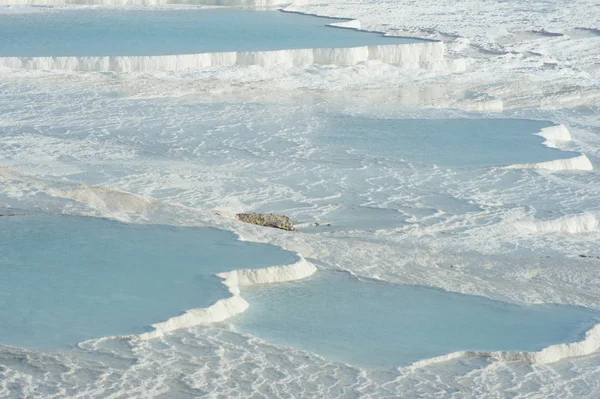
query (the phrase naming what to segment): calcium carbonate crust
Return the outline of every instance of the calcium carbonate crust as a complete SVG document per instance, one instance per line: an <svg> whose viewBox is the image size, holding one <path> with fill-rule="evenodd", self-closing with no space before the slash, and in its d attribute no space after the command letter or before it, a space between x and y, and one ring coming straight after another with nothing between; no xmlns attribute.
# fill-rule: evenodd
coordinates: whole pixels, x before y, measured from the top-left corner
<svg viewBox="0 0 600 399"><path fill-rule="evenodd" d="M509 165L504 168L509 169L538 169L552 171L561 171L572 170L589 171L593 170L593 165L586 155L582 154L576 157L565 159L561 159L544 162ZM567 127L563 125L558 125L545 128L535 134L547 139L542 144L551 148L559 148L560 143L571 141L572 137Z"/></svg>
<svg viewBox="0 0 600 399"><path fill-rule="evenodd" d="M517 361L535 364L551 364L567 358L586 356L600 351L600 324L597 324L586 332L584 339L577 342L553 345L547 347L537 352L501 351L488 352L472 351L460 351L437 357L423 360L414 363L409 367L414 368L425 367L434 364L444 362L462 357L477 357L488 358L494 361Z"/></svg>
<svg viewBox="0 0 600 399"><path fill-rule="evenodd" d="M536 233L545 234L549 233L572 234L592 233L600 231L600 217L598 214L591 212L581 214L565 216L560 218L548 220L535 220L518 222L516 225L519 230L529 233Z"/></svg>
<svg viewBox="0 0 600 399"><path fill-rule="evenodd" d="M315 64L347 66L369 61L379 61L383 63L416 65L426 68L436 68L435 63L444 63L444 42L431 42L342 48L289 49L283 50L239 52L223 52L154 56L149 56L49 57L0 57L0 67L15 69L82 71L105 72L146 72L196 70L211 67L229 67L239 65L255 65L263 67L283 66L288 67L301 67Z"/></svg>

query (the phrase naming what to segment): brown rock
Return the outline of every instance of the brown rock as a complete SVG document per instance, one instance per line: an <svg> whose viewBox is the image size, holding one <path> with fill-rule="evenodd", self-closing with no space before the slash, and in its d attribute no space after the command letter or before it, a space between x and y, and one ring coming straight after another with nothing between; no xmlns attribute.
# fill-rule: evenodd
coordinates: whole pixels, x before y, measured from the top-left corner
<svg viewBox="0 0 600 399"><path fill-rule="evenodd" d="M282 215L273 214L257 213L241 213L236 215L237 219L243 222L255 224L260 226L276 228L289 231L296 231L289 217Z"/></svg>

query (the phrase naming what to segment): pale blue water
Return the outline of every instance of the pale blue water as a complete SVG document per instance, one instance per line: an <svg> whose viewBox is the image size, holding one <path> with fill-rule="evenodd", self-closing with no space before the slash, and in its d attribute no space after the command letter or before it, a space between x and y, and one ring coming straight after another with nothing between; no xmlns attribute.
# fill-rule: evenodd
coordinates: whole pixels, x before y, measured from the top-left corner
<svg viewBox="0 0 600 399"><path fill-rule="evenodd" d="M51 12L16 15L0 15L0 56L112 56L163 55L214 52L275 50L284 49L350 47L365 45L412 43L422 41L418 39L384 37L380 34L327 27L326 24L339 21L276 11L226 10L189 10L135 10L63 10Z"/></svg>
<svg viewBox="0 0 600 399"><path fill-rule="evenodd" d="M586 331L600 320L600 312L578 307L549 305L524 307L476 296L464 295L428 288L396 285L372 281L361 281L345 273L322 272L307 280L273 286L244 289L242 295L250 302L250 310L234 319L234 323L242 330L272 342L308 350L330 359L368 367L392 367L461 350L501 351L532 351L539 350L549 345L580 340Z"/></svg>
<svg viewBox="0 0 600 399"><path fill-rule="evenodd" d="M61 216L19 216L0 218L0 344L39 348L53 348L75 344L87 339L105 336L139 333L149 330L149 324L163 321L188 309L208 306L229 294L214 273L242 268L262 267L292 263L297 260L296 255L273 246L237 241L234 234L222 230L206 228L190 228L150 225L130 225L101 219Z"/></svg>
<svg viewBox="0 0 600 399"><path fill-rule="evenodd" d="M545 139L534 134L544 128L554 125L550 122L521 119L374 119L358 117L340 117L331 119L331 125L323 138L326 142L376 157L385 157L446 167L482 167L541 162L574 157L580 154L547 147L541 144Z"/></svg>

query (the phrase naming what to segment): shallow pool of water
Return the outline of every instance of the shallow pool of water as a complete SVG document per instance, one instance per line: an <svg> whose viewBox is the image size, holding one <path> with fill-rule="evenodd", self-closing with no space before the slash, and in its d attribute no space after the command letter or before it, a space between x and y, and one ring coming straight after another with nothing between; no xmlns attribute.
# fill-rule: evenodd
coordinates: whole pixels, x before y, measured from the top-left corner
<svg viewBox="0 0 600 399"><path fill-rule="evenodd" d="M458 168L499 166L517 164L542 162L579 156L579 153L564 151L542 145L545 139L536 135L542 129L554 125L550 122L524 119L466 119L374 119L355 116L349 117L338 116L330 119L330 127L324 130L323 138L326 142L364 154L426 164Z"/></svg>
<svg viewBox="0 0 600 399"><path fill-rule="evenodd" d="M476 296L457 294L430 288L395 285L381 282L360 280L345 273L333 272L321 272L305 281L245 289L241 292L250 304L250 310L232 320L238 328L272 342L304 349L331 359L369 367L393 367L462 350L491 351L537 351L549 345L580 340L586 331L600 320L600 312L584 308L550 305L524 307Z"/></svg>
<svg viewBox="0 0 600 399"><path fill-rule="evenodd" d="M211 228L189 228L153 225L133 225L92 218L60 216L17 216L0 218L0 344L40 348L54 348L77 343L87 339L113 335L140 333L148 330L150 324L163 321L188 309L209 306L219 299L230 296L215 273L243 268L255 268L292 263L297 260L296 255L273 246L238 241L233 233Z"/></svg>
<svg viewBox="0 0 600 399"><path fill-rule="evenodd" d="M423 42L417 39L385 37L377 33L358 32L354 30L330 28L325 25L341 21L274 11L261 11L232 9L142 10L64 10L26 14L0 15L0 56L30 57L49 56L129 56L186 54L213 52L254 51L311 48L333 48Z"/></svg>

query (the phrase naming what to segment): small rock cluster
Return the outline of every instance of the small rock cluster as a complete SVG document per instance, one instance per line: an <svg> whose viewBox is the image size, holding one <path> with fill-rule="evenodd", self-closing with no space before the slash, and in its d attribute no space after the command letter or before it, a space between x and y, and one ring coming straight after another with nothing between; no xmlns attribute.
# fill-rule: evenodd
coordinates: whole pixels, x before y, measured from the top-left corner
<svg viewBox="0 0 600 399"><path fill-rule="evenodd" d="M296 230L291 221L289 217L282 215L273 214L257 213L241 213L236 215L237 219L243 222L255 224L260 226L276 228L288 231L294 231Z"/></svg>

